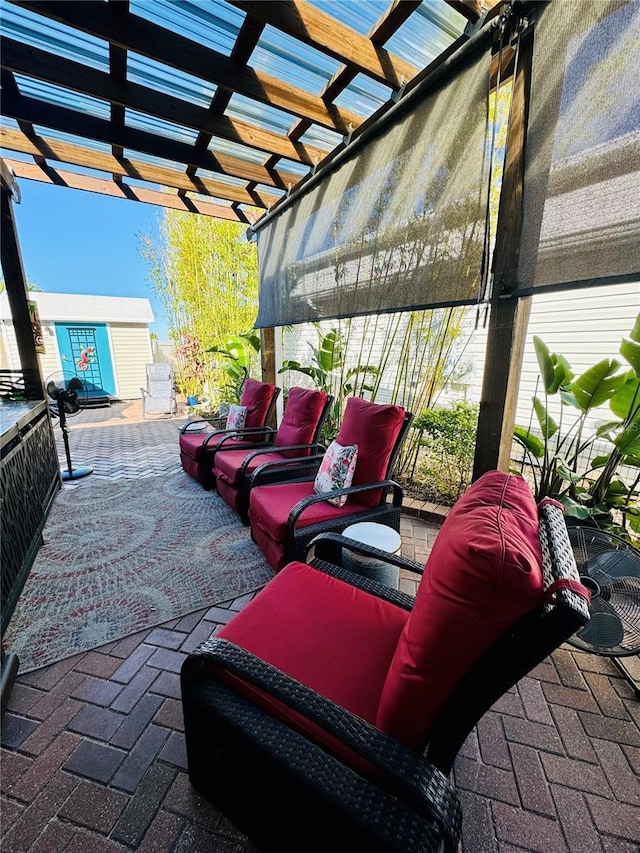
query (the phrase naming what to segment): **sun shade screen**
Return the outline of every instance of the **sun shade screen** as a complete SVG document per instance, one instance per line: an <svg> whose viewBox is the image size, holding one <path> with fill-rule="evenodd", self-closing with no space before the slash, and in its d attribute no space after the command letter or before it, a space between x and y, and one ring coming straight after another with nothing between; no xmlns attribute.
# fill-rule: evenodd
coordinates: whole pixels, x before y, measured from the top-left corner
<svg viewBox="0 0 640 853"><path fill-rule="evenodd" d="M488 180L486 134L489 69L489 50L446 81L393 123L258 230L260 293L258 327L294 324L323 318L342 317L453 303L473 302L478 296L484 235Z"/></svg>
<svg viewBox="0 0 640 853"><path fill-rule="evenodd" d="M640 273L640 90L637 83L640 66L640 2L553 2L542 10L535 28L531 105L527 143L522 242L519 269L520 288L612 278L621 279Z"/></svg>

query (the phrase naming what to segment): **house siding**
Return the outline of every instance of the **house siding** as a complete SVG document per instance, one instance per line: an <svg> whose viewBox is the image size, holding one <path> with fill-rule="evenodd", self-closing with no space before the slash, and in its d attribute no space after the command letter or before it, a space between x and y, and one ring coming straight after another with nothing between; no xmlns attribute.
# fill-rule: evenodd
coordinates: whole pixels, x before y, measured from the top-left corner
<svg viewBox="0 0 640 853"><path fill-rule="evenodd" d="M148 327L144 325L123 324L111 323L109 327L113 363L117 386L116 392L119 398L127 400L140 398L142 388L146 388L146 364L153 362L151 343Z"/></svg>

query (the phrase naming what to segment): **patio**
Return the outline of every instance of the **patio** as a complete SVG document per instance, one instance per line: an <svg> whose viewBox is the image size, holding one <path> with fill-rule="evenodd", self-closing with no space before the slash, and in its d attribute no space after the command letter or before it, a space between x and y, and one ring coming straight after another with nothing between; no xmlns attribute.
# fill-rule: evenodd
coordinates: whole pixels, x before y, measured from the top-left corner
<svg viewBox="0 0 640 853"><path fill-rule="evenodd" d="M18 677L2 724L2 849L9 853L21 851L185 851L211 850L240 853L258 849L226 819L191 789L186 772L178 675L182 659L244 606L251 596L244 596ZM467 853L586 851L632 853L640 841L640 706L610 661L565 646L524 679L485 716L458 756L454 772L464 811L463 850ZM99 489L101 481L162 477L178 469L176 420L142 421L139 402L83 412L70 423L73 460L94 465L94 475L64 488ZM402 519L403 554L424 561L438 526L406 513ZM630 661L638 676L638 660Z"/></svg>

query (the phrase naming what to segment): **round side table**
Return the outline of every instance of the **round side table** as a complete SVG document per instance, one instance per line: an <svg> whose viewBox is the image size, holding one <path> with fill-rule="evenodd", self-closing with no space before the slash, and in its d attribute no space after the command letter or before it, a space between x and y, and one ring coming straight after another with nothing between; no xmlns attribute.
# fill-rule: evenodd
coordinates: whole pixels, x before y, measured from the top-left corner
<svg viewBox="0 0 640 853"><path fill-rule="evenodd" d="M378 523L370 522L360 522L349 526L343 531L343 535L354 540L392 554L399 554L401 547L401 538L399 533L392 528ZM354 572L397 589L399 588L399 568L378 559L366 557L343 548L343 566Z"/></svg>

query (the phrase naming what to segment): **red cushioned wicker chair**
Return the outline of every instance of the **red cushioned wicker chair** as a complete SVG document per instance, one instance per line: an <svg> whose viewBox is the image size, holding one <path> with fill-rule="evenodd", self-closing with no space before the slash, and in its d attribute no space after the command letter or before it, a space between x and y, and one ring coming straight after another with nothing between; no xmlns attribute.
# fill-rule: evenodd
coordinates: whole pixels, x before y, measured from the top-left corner
<svg viewBox="0 0 640 853"><path fill-rule="evenodd" d="M507 474L491 471L471 487L449 514L430 555L415 598L341 568L343 547L420 574L422 567L335 534L323 534L313 543L310 563L291 562L224 628L185 660L181 677L189 774L193 785L239 825L266 851L456 851L460 828L459 803L446 777L462 744L478 720L502 694L589 620L588 593L580 584L560 505L549 500L538 510L526 482Z"/></svg>
<svg viewBox="0 0 640 853"><path fill-rule="evenodd" d="M329 413L334 398L320 390L314 390L292 387L289 392L282 420L271 446L249 451L236 449L228 450L221 445L215 456L213 473L216 479L216 488L219 494L232 509L239 513L244 523L248 523L248 513L251 478L258 467L269 464L275 482L304 476L317 470L324 447L318 443L322 427ZM268 481L265 475L263 482Z"/></svg>
<svg viewBox="0 0 640 853"><path fill-rule="evenodd" d="M190 421L180 431L179 442L181 463L184 470L198 481L207 490L215 487L215 477L213 473L213 465L216 452L221 446L261 447L269 446L275 433L267 424L272 415L280 389L275 385L247 378L244 383L239 405L247 407L245 424L242 430L230 430L222 429L202 433L204 424L209 425L209 421L201 419Z"/></svg>
<svg viewBox="0 0 640 853"><path fill-rule="evenodd" d="M248 513L253 537L274 569L278 571L290 560L304 558L308 544L317 534L328 531L341 532L350 524L358 522L376 522L399 530L401 506L403 494L400 486L389 478L413 416L399 406L374 404L356 396L348 399L337 442L342 446L358 444L358 454L354 476L350 487L319 494L314 493L314 474L274 485L263 485L265 476L272 475L275 466L268 464L258 468L252 478ZM327 500L344 494L348 498L343 506L337 507Z"/></svg>

